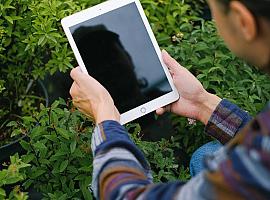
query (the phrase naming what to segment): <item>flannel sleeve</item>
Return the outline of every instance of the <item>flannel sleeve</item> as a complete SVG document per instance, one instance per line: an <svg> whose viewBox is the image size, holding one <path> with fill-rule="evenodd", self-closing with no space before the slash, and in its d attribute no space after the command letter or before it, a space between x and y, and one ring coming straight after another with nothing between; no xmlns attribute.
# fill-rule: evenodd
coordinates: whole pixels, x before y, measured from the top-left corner
<svg viewBox="0 0 270 200"><path fill-rule="evenodd" d="M231 103L227 100L223 99L217 107L210 118L205 128L205 132L209 135L215 138L221 142L222 144L226 144L229 141L248 123L252 118L247 112L242 110L237 106Z"/></svg>

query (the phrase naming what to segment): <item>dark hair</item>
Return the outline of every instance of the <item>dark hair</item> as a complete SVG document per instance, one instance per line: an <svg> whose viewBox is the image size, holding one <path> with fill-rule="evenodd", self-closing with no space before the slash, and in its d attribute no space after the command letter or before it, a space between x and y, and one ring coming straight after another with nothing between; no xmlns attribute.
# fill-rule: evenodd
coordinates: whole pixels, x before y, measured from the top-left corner
<svg viewBox="0 0 270 200"><path fill-rule="evenodd" d="M237 0L243 3L255 16L259 17L259 16L267 18L269 21L270 19L270 0ZM225 5L228 10L229 7L229 3L234 0L217 0L219 1Z"/></svg>

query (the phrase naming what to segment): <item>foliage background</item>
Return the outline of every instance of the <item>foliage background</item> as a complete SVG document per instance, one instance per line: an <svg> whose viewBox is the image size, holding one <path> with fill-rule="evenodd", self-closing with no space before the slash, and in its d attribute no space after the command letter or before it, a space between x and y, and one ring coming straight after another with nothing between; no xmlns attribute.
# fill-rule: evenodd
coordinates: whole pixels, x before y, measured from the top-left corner
<svg viewBox="0 0 270 200"><path fill-rule="evenodd" d="M47 74L53 74L59 71L65 73L77 64L60 25L60 20L64 17L88 7L103 2L99 0L41 0L8 0L0 2L0 101L1 105L0 110L0 127L3 134L12 134L3 130L13 127L13 133L21 133L22 129L10 121L14 120L21 123L28 132L34 128L33 122L29 123L24 120L26 116L32 117L40 115L46 108L40 109L39 103L44 103L44 97L34 90L40 79L44 79ZM260 111L270 98L269 88L270 84L267 76L232 55L218 36L213 22L202 19L204 9L206 4L203 0L198 1L186 0L140 0L161 48L167 49L171 55L192 72L203 84L207 90L232 101L253 115ZM163 139L157 142L141 141L140 136L140 126L136 124L131 124L127 126L132 134L134 140L146 155L153 169L156 182L179 179L184 180L189 178L187 164L182 162L177 155L180 151L187 156L187 161L197 148L212 139L204 135L204 129L203 124L189 125L186 119L176 116L171 116L175 131L175 136L168 140ZM39 188L42 192L60 197L65 187L59 186L58 193L52 194L48 188ZM46 145L44 139L32 139L36 143ZM37 161L26 159L27 163L34 167ZM39 181L45 178L40 174L35 180ZM73 195L81 196L83 193L69 194L69 199ZM59 176L55 176L53 180L60 181ZM43 159L42 155L40 154L38 159ZM28 151L28 156L34 152ZM44 123L43 128L49 126ZM80 187L75 185L75 190ZM80 171L75 175L80 175Z"/></svg>

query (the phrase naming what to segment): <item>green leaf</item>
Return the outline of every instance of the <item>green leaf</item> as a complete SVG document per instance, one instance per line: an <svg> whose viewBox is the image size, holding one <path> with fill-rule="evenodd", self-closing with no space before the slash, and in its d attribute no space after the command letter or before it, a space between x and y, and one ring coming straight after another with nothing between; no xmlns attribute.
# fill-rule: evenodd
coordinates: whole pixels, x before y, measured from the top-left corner
<svg viewBox="0 0 270 200"><path fill-rule="evenodd" d="M17 136L22 134L21 130L20 129L16 129L12 131L11 136L12 137Z"/></svg>
<svg viewBox="0 0 270 200"><path fill-rule="evenodd" d="M30 144L24 140L22 140L21 139L20 144L23 148L24 149L28 151L32 150Z"/></svg>
<svg viewBox="0 0 270 200"><path fill-rule="evenodd" d="M4 189L0 188L0 197L6 197L6 193Z"/></svg>
<svg viewBox="0 0 270 200"><path fill-rule="evenodd" d="M17 124L17 122L16 121L12 121L10 122L5 126L10 127L18 125Z"/></svg>
<svg viewBox="0 0 270 200"><path fill-rule="evenodd" d="M25 116L21 118L24 120L24 124L25 123L37 122L33 117L29 116Z"/></svg>
<svg viewBox="0 0 270 200"><path fill-rule="evenodd" d="M79 184L80 188L83 193L84 199L87 200L91 200L93 199L91 194L88 188L89 184L91 183L91 179L89 177L85 177L84 179L79 182Z"/></svg>
<svg viewBox="0 0 270 200"><path fill-rule="evenodd" d="M78 169L79 171L84 172L91 172L92 170L92 166L90 165L88 166L84 166Z"/></svg>
<svg viewBox="0 0 270 200"><path fill-rule="evenodd" d="M53 111L51 111L51 119L52 123L56 128L59 124L58 119L59 115L58 115Z"/></svg>
<svg viewBox="0 0 270 200"><path fill-rule="evenodd" d="M4 16L4 17L9 23L13 24L13 20L12 17L8 16Z"/></svg>
<svg viewBox="0 0 270 200"><path fill-rule="evenodd" d="M197 79L201 79L207 76L205 75L207 74L199 74L197 77Z"/></svg>
<svg viewBox="0 0 270 200"><path fill-rule="evenodd" d="M85 175L81 174L77 176L73 179L76 180L84 180L85 179Z"/></svg>
<svg viewBox="0 0 270 200"><path fill-rule="evenodd" d="M53 142L58 142L57 136L55 135L44 135L44 137Z"/></svg>
<svg viewBox="0 0 270 200"><path fill-rule="evenodd" d="M59 172L62 172L67 168L68 164L68 160L66 160L62 162L59 168Z"/></svg>
<svg viewBox="0 0 270 200"><path fill-rule="evenodd" d="M33 153L28 153L30 154L23 155L22 158L23 162L28 163L32 161L35 157Z"/></svg>
<svg viewBox="0 0 270 200"><path fill-rule="evenodd" d="M32 139L37 139L43 136L44 134L45 132L46 134L46 127L42 126L37 126L33 128L30 135Z"/></svg>
<svg viewBox="0 0 270 200"><path fill-rule="evenodd" d="M74 152L76 148L76 142L77 144L76 140L75 140L71 142L70 146L70 150L71 154L74 153Z"/></svg>
<svg viewBox="0 0 270 200"><path fill-rule="evenodd" d="M72 173L77 174L78 173L78 169L74 166L71 165L67 167L68 172L72 174Z"/></svg>
<svg viewBox="0 0 270 200"><path fill-rule="evenodd" d="M34 182L33 180L30 179L26 180L23 184L23 186L26 188L24 189L28 189Z"/></svg>
<svg viewBox="0 0 270 200"><path fill-rule="evenodd" d="M40 152L40 156L42 157L46 157L45 156L47 152L47 147L44 145L46 144L44 144L40 141L36 142L34 145L33 143L34 148Z"/></svg>
<svg viewBox="0 0 270 200"><path fill-rule="evenodd" d="M44 35L40 37L38 43L38 45L42 45L43 47L44 43L45 38L46 40L46 35L45 37Z"/></svg>
<svg viewBox="0 0 270 200"><path fill-rule="evenodd" d="M33 171L29 174L30 178L35 179L40 176L44 174L46 171L47 170L35 168L36 169L32 170Z"/></svg>
<svg viewBox="0 0 270 200"><path fill-rule="evenodd" d="M66 139L70 139L71 136L69 131L65 129L61 128L56 128L57 133L59 133L62 137Z"/></svg>
<svg viewBox="0 0 270 200"><path fill-rule="evenodd" d="M50 106L53 108L57 108L59 104L59 101L54 101L54 103Z"/></svg>

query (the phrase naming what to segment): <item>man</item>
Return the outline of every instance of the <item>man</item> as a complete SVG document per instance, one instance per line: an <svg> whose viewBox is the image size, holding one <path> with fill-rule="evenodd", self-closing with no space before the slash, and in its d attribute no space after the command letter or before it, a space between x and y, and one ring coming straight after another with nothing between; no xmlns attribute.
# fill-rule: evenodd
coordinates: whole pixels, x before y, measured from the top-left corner
<svg viewBox="0 0 270 200"><path fill-rule="evenodd" d="M92 188L97 199L193 199L270 199L270 106L249 123L251 119L248 114L229 102L207 92L193 75L180 65L163 50L163 58L173 77L174 82L181 96L178 101L164 108L157 110L157 114L162 114L167 110L183 116L199 120L206 125L206 132L226 145L214 154L205 158L205 168L187 183L177 182L157 184L153 183L150 169L141 151L133 144L124 128L119 123L119 114L109 94L104 87L91 77L82 73L79 68L73 69L71 73L74 82L70 92L77 107L84 113L94 118L97 125L92 137L92 148L94 156L94 167ZM220 34L233 52L266 72L270 72L270 0L209 0L208 2Z"/></svg>

